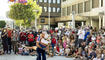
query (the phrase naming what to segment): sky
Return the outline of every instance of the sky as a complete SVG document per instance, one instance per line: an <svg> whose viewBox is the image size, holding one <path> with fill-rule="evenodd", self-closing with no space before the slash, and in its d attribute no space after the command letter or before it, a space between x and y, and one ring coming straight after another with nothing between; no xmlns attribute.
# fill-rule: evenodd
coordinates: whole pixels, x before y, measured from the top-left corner
<svg viewBox="0 0 105 60"><path fill-rule="evenodd" d="M0 18L5 17L6 17L6 12L9 11L9 7L10 3L9 4L8 0L0 0Z"/></svg>

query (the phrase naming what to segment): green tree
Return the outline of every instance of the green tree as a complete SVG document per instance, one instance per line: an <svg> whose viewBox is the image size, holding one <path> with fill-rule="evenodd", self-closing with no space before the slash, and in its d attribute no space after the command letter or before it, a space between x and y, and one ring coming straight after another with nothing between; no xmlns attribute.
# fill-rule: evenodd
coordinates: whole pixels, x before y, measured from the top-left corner
<svg viewBox="0 0 105 60"><path fill-rule="evenodd" d="M38 19L40 15L41 15L42 11L41 7L37 4L37 2L32 0L28 0L27 5L25 5L21 3L14 3L14 4L10 6L10 10L8 14L8 16L12 19L17 20L15 21L22 20L24 21L21 23L25 23L22 25L29 26L32 20L35 20L35 15ZM37 12L36 13L36 11L37 11Z"/></svg>
<svg viewBox="0 0 105 60"><path fill-rule="evenodd" d="M6 24L6 22L4 21L0 21L0 28L4 28Z"/></svg>

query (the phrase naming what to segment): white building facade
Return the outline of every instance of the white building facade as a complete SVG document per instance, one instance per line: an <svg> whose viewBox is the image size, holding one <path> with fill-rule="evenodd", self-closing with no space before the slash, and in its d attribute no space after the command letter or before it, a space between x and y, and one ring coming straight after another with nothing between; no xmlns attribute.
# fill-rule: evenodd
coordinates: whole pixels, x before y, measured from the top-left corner
<svg viewBox="0 0 105 60"><path fill-rule="evenodd" d="M105 0L62 0L61 7L61 18L57 18L57 20L55 20L59 23L62 22L62 21L67 23L72 21L72 13L74 10L75 14L75 18L74 16L76 23L74 24L77 24L81 26L88 25L95 27L97 27L97 29L102 27L105 26Z"/></svg>

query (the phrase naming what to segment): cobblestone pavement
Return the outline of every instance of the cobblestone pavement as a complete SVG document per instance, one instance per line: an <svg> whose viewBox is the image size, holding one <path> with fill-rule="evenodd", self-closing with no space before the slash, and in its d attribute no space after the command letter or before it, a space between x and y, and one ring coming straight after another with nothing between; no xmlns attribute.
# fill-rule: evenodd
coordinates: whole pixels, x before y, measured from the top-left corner
<svg viewBox="0 0 105 60"><path fill-rule="evenodd" d="M0 60L36 60L36 56L27 56L15 55L0 55ZM68 58L61 56L56 56L54 57L50 57L46 59L48 60L74 60L72 58Z"/></svg>

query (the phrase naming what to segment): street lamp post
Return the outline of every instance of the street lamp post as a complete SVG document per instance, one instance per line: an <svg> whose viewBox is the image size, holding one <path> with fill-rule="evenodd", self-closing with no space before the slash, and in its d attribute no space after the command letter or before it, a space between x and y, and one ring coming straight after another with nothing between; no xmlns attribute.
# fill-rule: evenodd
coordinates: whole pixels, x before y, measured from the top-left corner
<svg viewBox="0 0 105 60"><path fill-rule="evenodd" d="M37 16L35 14L35 28L37 32ZM33 10L37 13L39 11L37 10Z"/></svg>
<svg viewBox="0 0 105 60"><path fill-rule="evenodd" d="M75 11L72 11L72 28L75 29Z"/></svg>
<svg viewBox="0 0 105 60"><path fill-rule="evenodd" d="M37 17L35 15L35 28L37 31Z"/></svg>
<svg viewBox="0 0 105 60"><path fill-rule="evenodd" d="M50 28L50 1L49 4L49 8L48 13L49 17L48 21L49 20L48 22L49 26L49 30Z"/></svg>

